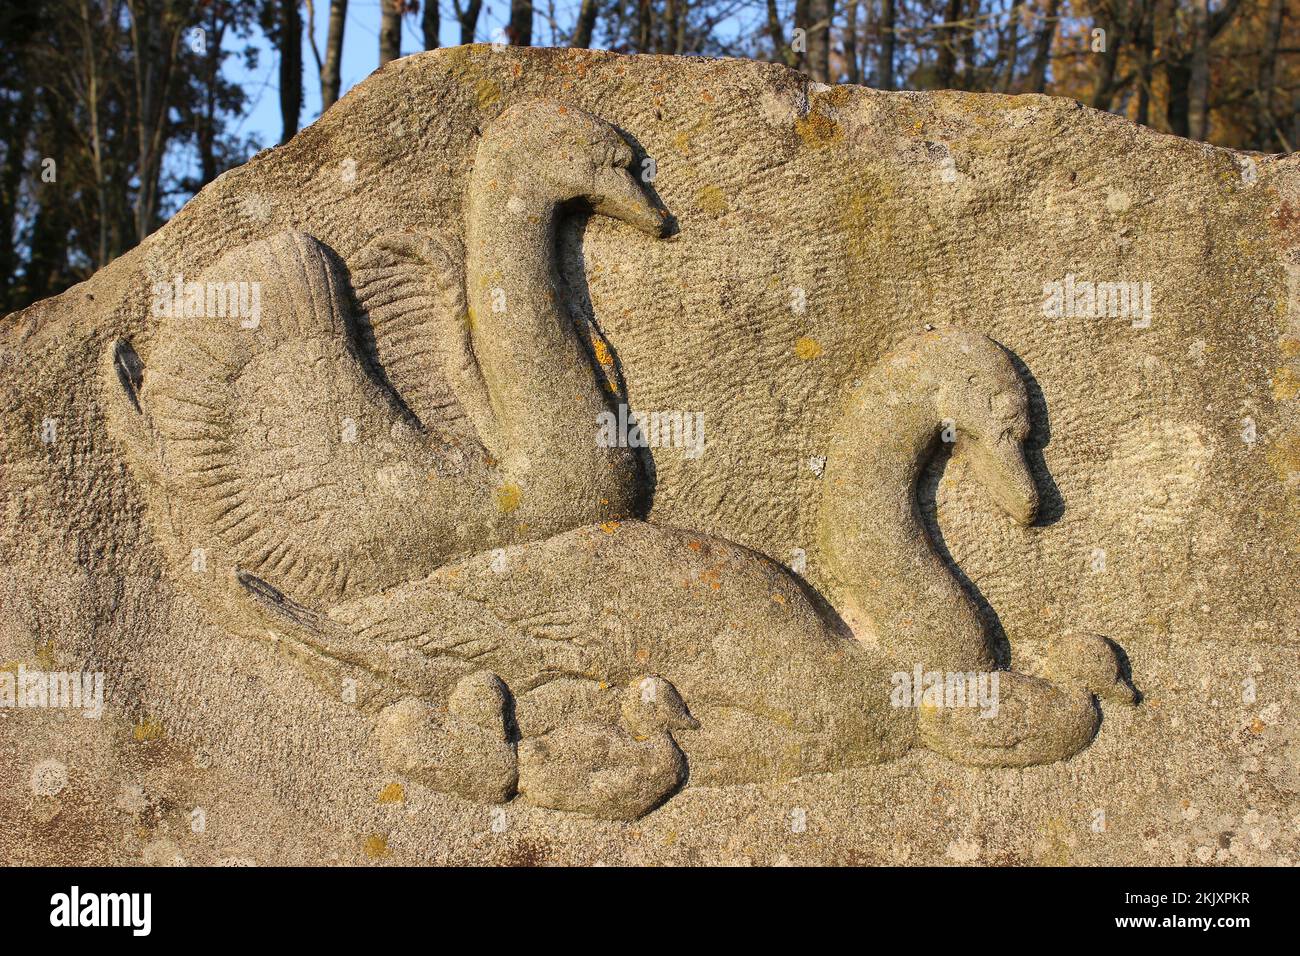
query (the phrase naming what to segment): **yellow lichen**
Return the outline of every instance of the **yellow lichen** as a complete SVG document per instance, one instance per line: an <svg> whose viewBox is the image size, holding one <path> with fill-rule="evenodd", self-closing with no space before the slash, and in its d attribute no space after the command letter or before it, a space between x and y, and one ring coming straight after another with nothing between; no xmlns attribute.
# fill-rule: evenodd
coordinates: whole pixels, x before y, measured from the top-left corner
<svg viewBox="0 0 1300 956"><path fill-rule="evenodd" d="M1277 369L1274 373L1272 381L1272 389L1274 400L1283 401L1294 399L1300 395L1300 375L1292 367L1284 366Z"/></svg>
<svg viewBox="0 0 1300 956"><path fill-rule="evenodd" d="M164 729L161 721L145 716L140 719L133 728L133 737L138 742L160 739L164 734Z"/></svg>
<svg viewBox="0 0 1300 956"><path fill-rule="evenodd" d="M817 358L823 354L823 350L820 344L814 339L810 337L802 337L797 340L794 347L795 355L802 360L809 360Z"/></svg>
<svg viewBox="0 0 1300 956"><path fill-rule="evenodd" d="M821 112L814 110L795 120L795 130L806 147L817 148L836 142L842 136L842 132L838 124L828 116Z"/></svg>
<svg viewBox="0 0 1300 956"><path fill-rule="evenodd" d="M510 482L497 489L497 499L500 512L509 513L517 509L520 505L522 497L522 489L517 485Z"/></svg>
<svg viewBox="0 0 1300 956"><path fill-rule="evenodd" d="M404 788L400 783L392 782L383 787L378 796L378 802L381 804L387 804L402 803L405 798Z"/></svg>
<svg viewBox="0 0 1300 956"><path fill-rule="evenodd" d="M713 183L701 188L697 196L697 204L702 211L711 215L720 215L728 211L728 207L725 196L721 188Z"/></svg>

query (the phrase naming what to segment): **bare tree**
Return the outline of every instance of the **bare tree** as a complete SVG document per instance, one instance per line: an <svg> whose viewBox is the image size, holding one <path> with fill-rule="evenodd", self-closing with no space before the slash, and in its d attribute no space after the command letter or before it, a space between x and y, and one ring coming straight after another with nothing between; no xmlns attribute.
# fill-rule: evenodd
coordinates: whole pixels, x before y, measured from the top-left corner
<svg viewBox="0 0 1300 956"><path fill-rule="evenodd" d="M322 97L322 112L330 107L339 98L342 51L348 4L347 0L331 0L324 62L321 71Z"/></svg>
<svg viewBox="0 0 1300 956"><path fill-rule="evenodd" d="M440 13L438 0L424 0L424 4L421 23L425 51L436 49L440 46Z"/></svg>
<svg viewBox="0 0 1300 956"><path fill-rule="evenodd" d="M401 29L401 19L405 0L381 0L381 22L379 36L379 67L400 57Z"/></svg>
<svg viewBox="0 0 1300 956"><path fill-rule="evenodd" d="M282 122L281 143L287 142L299 129L303 97L302 22L297 0L278 0L278 28L276 40L280 60L279 77L280 85L279 94Z"/></svg>
<svg viewBox="0 0 1300 956"><path fill-rule="evenodd" d="M1043 20L1034 38L1034 54L1030 67L1026 85L1030 92L1042 93L1046 90L1048 66L1052 45L1057 29L1060 0L1046 0Z"/></svg>
<svg viewBox="0 0 1300 956"><path fill-rule="evenodd" d="M532 0L511 0L510 7L510 16L507 28L507 35L511 45L520 46L532 46L532 39L534 12Z"/></svg>
<svg viewBox="0 0 1300 956"><path fill-rule="evenodd" d="M882 6L879 27L881 48L877 64L875 84L878 88L886 90L894 89L896 22L895 0L882 0Z"/></svg>
<svg viewBox="0 0 1300 956"><path fill-rule="evenodd" d="M582 2L570 45L576 48L589 48L593 38L595 24L600 10L599 0L582 0Z"/></svg>
<svg viewBox="0 0 1300 956"><path fill-rule="evenodd" d="M474 42L482 5L482 0L467 0L465 7L461 7L462 0L453 0L453 6L456 18L460 26L460 43L469 44Z"/></svg>

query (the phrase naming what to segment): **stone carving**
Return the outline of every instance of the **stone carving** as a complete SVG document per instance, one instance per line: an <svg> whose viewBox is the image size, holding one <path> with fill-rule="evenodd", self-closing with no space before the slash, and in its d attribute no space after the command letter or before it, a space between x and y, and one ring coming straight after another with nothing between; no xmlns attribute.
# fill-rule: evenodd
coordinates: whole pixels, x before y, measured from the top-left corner
<svg viewBox="0 0 1300 956"><path fill-rule="evenodd" d="M230 254L214 271L267 287L266 307L256 329L230 318L197 328L174 321L163 335L159 363L141 370L126 343L115 345L111 362L123 390L113 419L139 476L153 485L159 535L184 554L186 541L217 541L224 573L205 578L231 590L205 598L214 607L242 602L295 631L308 667L344 666L370 686L361 704L377 711L376 742L389 767L437 788L489 803L518 794L534 805L620 818L643 815L685 783L728 784L782 780L896 758L918 740L917 711L890 702L890 676L901 665L976 673L993 663L971 601L930 549L916 514L916 479L946 427L957 430L995 498L1020 522L1033 520L1037 496L1020 448L1029 430L1026 393L1004 352L989 339L966 332L910 339L879 362L850 403L828 453L822 547L844 586L844 604L879 649L867 650L824 602L770 560L713 537L636 521L588 523L613 502L627 510L635 495L628 455L598 448L593 425L607 398L595 369L563 316L550 262L559 203L575 194L565 179L509 180L497 157L558 138L611 185L587 189L592 206L657 232L664 221L624 172L631 156L597 120L540 103L506 114L503 132L488 130L472 178L466 284L480 295L465 325L446 253L417 238L385 239L363 251L359 296L370 332L363 336L351 314L344 279L328 251L308 236L289 232ZM1092 687L1068 661L1059 672L1075 693L1026 675L1000 673L999 716L953 717L943 707L919 709L920 742L954 759L978 765L1024 765L1068 758L1087 744L1098 727ZM530 498L549 476L543 499L567 501L566 529L549 536L560 516L505 527L489 493L504 476ZM498 321L486 290L495 282L523 316ZM1070 655L1110 653L1095 639L1065 645ZM527 422L530 404L544 411L541 438ZM270 398L290 380L288 402ZM335 418L354 430L331 435Z"/></svg>
<svg viewBox="0 0 1300 956"><path fill-rule="evenodd" d="M101 860L188 859L609 862L1278 862L1292 857L1293 728L1284 697L1295 640L1295 159L1257 156L1247 183L1235 155L1152 133L1060 100L817 89L780 67L474 47L406 58L378 73L295 139L214 181L152 238L84 284L0 323L0 605L0 670L104 671L103 722L12 711L1 720L0 839L9 858L59 863L93 847ZM709 426L704 454L598 445L596 414L623 407L698 412ZM261 282L258 327L151 313L152 283L178 275L203 282ZM927 670L981 674L997 661L999 710L893 705L899 679ZM1043 298L1080 282L1150 284L1150 316L1046 315ZM181 812L146 835L118 819L139 786L149 806L206 807L208 834L191 833ZM68 769L58 796L30 789L32 769L54 759ZM1125 654L1130 654L1144 706L1133 708ZM649 157L658 165L652 190L636 183Z"/></svg>
<svg viewBox="0 0 1300 956"><path fill-rule="evenodd" d="M364 335L358 328L338 263L314 238L289 232L229 253L199 279L201 284L255 283L266 292L255 328L247 317L167 318L141 382L129 342L114 346L115 374L129 386L132 415L117 408L111 423L168 520L159 526L177 561L187 562L195 540L209 542L216 565L274 581L302 599L366 594L436 568L450 557L631 513L639 473L633 450L592 442L592 422L609 404L602 382L560 306L552 260L556 219L565 203L586 199L595 210L658 235L665 220L627 172L632 153L612 127L577 111L537 102L506 112L484 133L470 186L463 277L431 238L383 237L361 252L357 294L367 313Z"/></svg>

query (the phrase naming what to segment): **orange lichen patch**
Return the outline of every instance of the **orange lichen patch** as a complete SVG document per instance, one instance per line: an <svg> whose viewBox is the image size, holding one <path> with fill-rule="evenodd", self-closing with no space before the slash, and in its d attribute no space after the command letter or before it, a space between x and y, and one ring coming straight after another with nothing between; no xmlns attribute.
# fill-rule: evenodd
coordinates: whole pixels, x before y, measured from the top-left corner
<svg viewBox="0 0 1300 956"><path fill-rule="evenodd" d="M1288 366L1282 366L1275 371L1272 380L1272 389L1274 400L1283 401L1294 399L1300 395L1300 376L1295 369Z"/></svg>
<svg viewBox="0 0 1300 956"><path fill-rule="evenodd" d="M778 605L785 606L787 602L785 596L778 593L773 593L771 596L772 601Z"/></svg>
<svg viewBox="0 0 1300 956"><path fill-rule="evenodd" d="M704 571L700 572L699 577L702 582L706 583L714 590L720 590L721 586L721 575L719 570L715 568L711 568Z"/></svg>
<svg viewBox="0 0 1300 956"><path fill-rule="evenodd" d="M621 522L614 520L611 520L600 523L599 526L600 530L607 535L614 535L620 526Z"/></svg>
<svg viewBox="0 0 1300 956"><path fill-rule="evenodd" d="M1256 735L1260 734L1265 730L1267 725L1260 718L1256 717L1252 721L1248 728L1251 733Z"/></svg>
<svg viewBox="0 0 1300 956"><path fill-rule="evenodd" d="M802 360L811 360L819 357L823 354L823 350L821 346L814 338L804 336L798 339L795 345L794 350L796 357Z"/></svg>
<svg viewBox="0 0 1300 956"><path fill-rule="evenodd" d="M500 511L504 513L509 513L519 508L522 498L522 490L517 484L509 483L497 488L497 500Z"/></svg>
<svg viewBox="0 0 1300 956"><path fill-rule="evenodd" d="M133 728L133 737L135 741L140 742L161 739L164 735L164 729L161 721L145 716L141 718Z"/></svg>
<svg viewBox="0 0 1300 956"><path fill-rule="evenodd" d="M701 188L697 195L697 204L702 211L711 215L720 215L728 211L728 207L725 196L721 188L713 183Z"/></svg>
<svg viewBox="0 0 1300 956"><path fill-rule="evenodd" d="M842 137L842 131L836 122L824 113L815 110L795 120L795 129L805 146L816 148L833 143Z"/></svg>
<svg viewBox="0 0 1300 956"><path fill-rule="evenodd" d="M648 649L643 648L638 648L635 653L635 658L638 663L643 664L648 662L650 657Z"/></svg>
<svg viewBox="0 0 1300 956"><path fill-rule="evenodd" d="M376 859L388 856L391 852L386 837L378 835L372 835L366 838L362 848L365 855L371 858Z"/></svg>
<svg viewBox="0 0 1300 956"><path fill-rule="evenodd" d="M694 551L698 553L702 550L703 546L702 542L698 541L691 541L687 543L687 547Z"/></svg>
<svg viewBox="0 0 1300 956"><path fill-rule="evenodd" d="M608 367L614 365L614 360L611 351L606 343L599 338L593 338L592 341L593 352L597 361L603 366Z"/></svg>
<svg viewBox="0 0 1300 956"><path fill-rule="evenodd" d="M405 794L403 786L397 782L391 782L384 787L378 794L378 803L383 804L392 804L404 802Z"/></svg>

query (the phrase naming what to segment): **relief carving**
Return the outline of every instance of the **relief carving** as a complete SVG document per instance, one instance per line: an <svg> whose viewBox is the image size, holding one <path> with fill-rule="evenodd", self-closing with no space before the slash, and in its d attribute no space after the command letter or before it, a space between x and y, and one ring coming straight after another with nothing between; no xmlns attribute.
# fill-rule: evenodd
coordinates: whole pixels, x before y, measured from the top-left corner
<svg viewBox="0 0 1300 956"><path fill-rule="evenodd" d="M1024 766L1066 759L1088 746L1100 723L1096 697L1132 701L1111 644L1091 634L1066 634L1051 647L1046 678L997 670L998 713L892 701L898 673L923 669L989 676L995 660L974 602L929 542L917 505L917 479L949 432L994 500L1018 523L1033 522L1039 496L1022 451L1030 426L1025 388L1004 349L976 332L936 332L906 339L863 373L836 425L822 480L817 555L833 583L824 596L767 556L709 535L655 524L638 510L643 476L634 450L595 441L597 417L611 408L610 390L563 302L555 259L556 225L576 202L659 239L668 219L628 171L634 153L615 127L578 110L543 101L512 107L483 129L467 191L464 240L403 234L381 235L345 264L311 235L289 231L232 251L209 271L211 280L261 282L262 312L254 328L237 319L164 320L144 357L123 340L108 351L105 372L117 396L108 421L144 494L152 534L178 569L202 546L216 574L175 574L217 620L250 634L275 628L305 671L326 686L356 680L359 706L373 715L375 744L388 767L435 789L489 804L517 798L533 805L625 820L646 814L683 787L772 782L892 760L918 744L970 766Z"/></svg>

